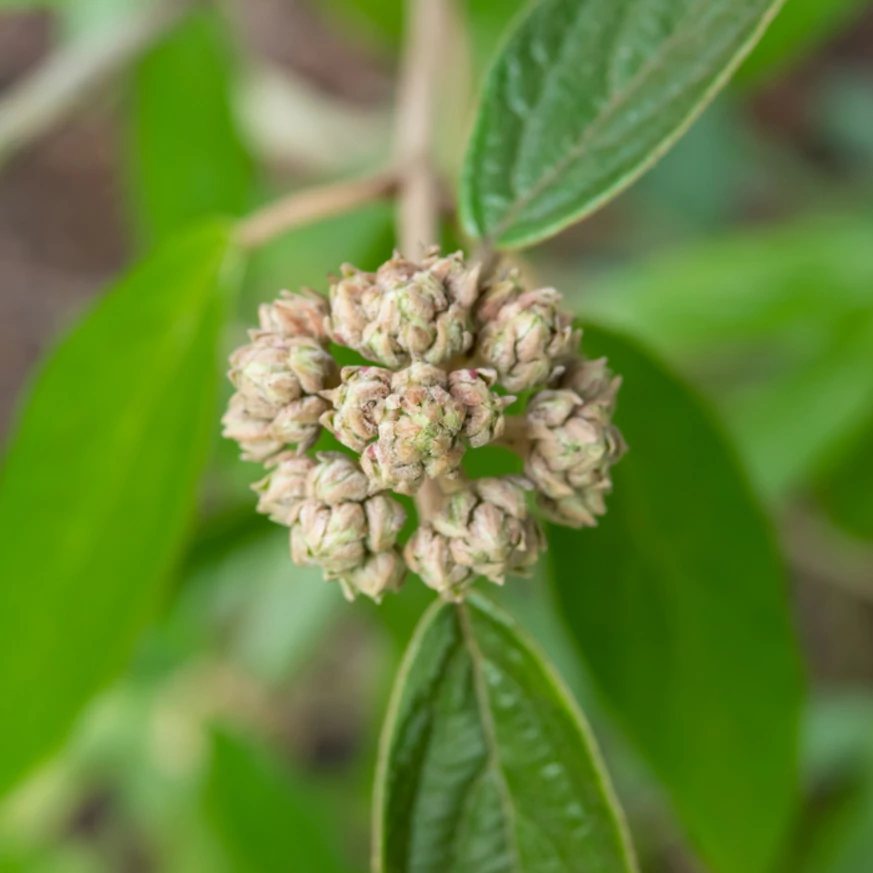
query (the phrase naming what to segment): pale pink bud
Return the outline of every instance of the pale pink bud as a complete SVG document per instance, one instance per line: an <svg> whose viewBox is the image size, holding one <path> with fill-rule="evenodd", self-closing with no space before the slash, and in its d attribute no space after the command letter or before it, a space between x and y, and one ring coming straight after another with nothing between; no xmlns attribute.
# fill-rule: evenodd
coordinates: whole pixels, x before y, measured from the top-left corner
<svg viewBox="0 0 873 873"><path fill-rule="evenodd" d="M361 565L343 574L339 579L347 599L353 599L356 593L361 593L380 603L385 593L399 591L403 583L407 570L406 565L399 553L392 550L369 555Z"/></svg>
<svg viewBox="0 0 873 873"><path fill-rule="evenodd" d="M571 315L560 308L561 294L550 288L526 291L520 286L517 275L513 274L505 280L497 282L487 289L480 300L475 314L479 328L477 355L486 365L496 370L501 383L510 391L523 391L546 383L558 369L563 360L578 346L580 334L573 330Z"/></svg>
<svg viewBox="0 0 873 873"><path fill-rule="evenodd" d="M259 310L259 318L261 329L286 338L299 337L311 337L326 345L328 340L326 323L329 312L329 305L327 299L305 289L302 293L292 294L283 290L279 299L270 304L262 304Z"/></svg>
<svg viewBox="0 0 873 873"><path fill-rule="evenodd" d="M428 584L441 590L450 581L449 589L452 595L459 596L463 587L481 575L500 585L508 573L519 573L534 564L544 544L543 535L537 523L528 513L526 493L532 485L521 477L510 476L477 480L450 495L445 505L413 538L407 557L411 568L419 572Z"/></svg>
<svg viewBox="0 0 873 873"><path fill-rule="evenodd" d="M330 354L323 349L315 339L304 337L298 337L289 340L287 344L288 348L287 363L290 370L298 381L303 392L307 394L316 394L336 383L338 377L337 366Z"/></svg>
<svg viewBox="0 0 873 873"><path fill-rule="evenodd" d="M279 524L290 525L296 517L299 506L306 497L306 481L310 472L316 465L316 460L306 457L300 457L290 453L285 453L276 459L276 465L269 475L251 487L259 493L258 512L266 515Z"/></svg>
<svg viewBox="0 0 873 873"><path fill-rule="evenodd" d="M452 555L449 538L437 533L431 526L423 525L417 529L405 547L404 554L410 570L419 575L426 585L440 593L445 599L460 599L460 595L475 578L475 573L470 567L459 564Z"/></svg>
<svg viewBox="0 0 873 873"><path fill-rule="evenodd" d="M505 427L504 410L517 398L511 397L502 397L489 389L496 380L496 371L485 369L465 369L449 373L449 390L453 398L462 404L466 411L462 433L471 447L477 448L486 445L503 434Z"/></svg>
<svg viewBox="0 0 873 873"><path fill-rule="evenodd" d="M289 367L287 343L270 335L264 335L251 344L238 349L230 356L231 369L228 375L234 386L246 397L259 400L277 409L300 397L302 391L300 383Z"/></svg>
<svg viewBox="0 0 873 873"><path fill-rule="evenodd" d="M391 394L385 399L378 428L378 440L366 448L362 455L362 467L372 481L375 489L389 488L407 494L415 493L426 477L456 476L465 450L460 438L466 414L463 404L455 400L448 391L448 376L444 371L427 364L415 363L405 370L393 374Z"/></svg>
<svg viewBox="0 0 873 873"><path fill-rule="evenodd" d="M375 553L386 551L395 545L399 534L406 520L406 513L402 506L395 500L383 495L376 495L368 499L364 504L368 528L367 547L370 552Z"/></svg>
<svg viewBox="0 0 873 873"><path fill-rule="evenodd" d="M345 367L341 374L341 383L337 389L321 393L333 406L323 414L322 424L330 430L340 442L359 453L377 436L384 403L391 391L392 372L378 367Z"/></svg>
<svg viewBox="0 0 873 873"><path fill-rule="evenodd" d="M356 462L347 456L337 452L318 453L318 463L313 465L310 470L306 484L307 496L326 504L333 505L347 501L360 502L364 501L368 495L369 481Z"/></svg>
<svg viewBox="0 0 873 873"><path fill-rule="evenodd" d="M271 426L270 433L284 444L296 444L298 453L303 453L315 444L321 432L320 420L329 405L323 398L315 396L306 396L292 402L278 413Z"/></svg>
<svg viewBox="0 0 873 873"><path fill-rule="evenodd" d="M237 393L231 399L228 410L222 418L224 428L222 434L227 438L235 440L240 446L243 460L262 462L266 461L282 450L284 444L272 435L272 420L257 418L248 411L246 398Z"/></svg>
<svg viewBox="0 0 873 873"><path fill-rule="evenodd" d="M595 361L576 361L562 378L563 389L541 392L532 398L526 411L527 431L530 439L524 471L539 493L538 504L546 516L558 523L575 527L594 526L597 516L605 512L604 495L611 490L610 469L627 450L619 431L612 423L616 394L621 381L612 376L603 360ZM576 391L577 386L585 396Z"/></svg>
<svg viewBox="0 0 873 873"><path fill-rule="evenodd" d="M404 367L415 360L438 365L469 349L472 343L470 328L470 310L478 291L478 268L467 269L459 252L444 259L432 250L421 265L396 255L373 275L344 267L344 278L331 288L331 330L336 341L353 348L366 357L392 368Z"/></svg>
<svg viewBox="0 0 873 873"><path fill-rule="evenodd" d="M329 506L316 500L308 499L301 506L291 530L291 549L293 561L300 565L319 565L324 569L326 578L334 578L359 566L365 558L366 519L362 504L352 502Z"/></svg>

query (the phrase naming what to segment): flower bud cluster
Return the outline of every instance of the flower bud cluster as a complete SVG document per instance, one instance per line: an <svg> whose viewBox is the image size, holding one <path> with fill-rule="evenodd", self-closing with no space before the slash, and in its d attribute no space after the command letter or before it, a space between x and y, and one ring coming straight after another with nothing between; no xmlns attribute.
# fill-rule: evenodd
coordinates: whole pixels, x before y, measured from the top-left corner
<svg viewBox="0 0 873 873"><path fill-rule="evenodd" d="M354 460L341 453L324 452L314 458L297 456L291 453L280 456L272 472L254 487L260 494L258 510L277 522L291 527L291 552L294 562L304 566L320 566L327 580L338 580L346 596L352 600L359 591L379 601L385 592L398 590L406 573L406 567L396 545L398 535L406 520L405 510L398 502L383 494L371 495L368 479Z"/></svg>
<svg viewBox="0 0 873 873"><path fill-rule="evenodd" d="M519 476L476 479L449 496L445 506L428 521L418 528L406 546L405 555L408 565L430 587L448 599L460 599L465 591L480 575L498 584L503 584L507 574L521 575L535 563L544 544L544 536L538 522L528 511L526 494L532 487L531 483Z"/></svg>
<svg viewBox="0 0 873 873"><path fill-rule="evenodd" d="M278 301L260 307L260 329L250 331L251 343L235 351L231 357L229 378L237 390L223 420L225 436L236 440L241 447L243 459L266 463L289 445L295 446L302 454L316 443L321 429L320 418L329 405L320 395L321 391L336 383L339 370L327 349L328 337L325 324L328 313L327 301L312 293L292 295L285 291Z"/></svg>
<svg viewBox="0 0 873 873"><path fill-rule="evenodd" d="M311 292L287 294L259 309L260 328L250 333L251 342L231 355L230 378L236 390L224 419L225 435L239 442L243 458L266 464L270 474L256 485L259 511L290 529L291 555L296 564L321 566L326 579L337 580L348 598L362 592L376 599L400 587L408 567L445 598L459 599L479 576L501 584L508 574L524 574L544 547L544 536L528 503L553 522L578 527L595 524L611 486L610 469L626 448L612 420L619 383L603 362L583 359L577 352L580 336L555 289L526 290L516 272L482 284L478 267L467 266L460 253L444 257L432 248L418 264L396 255L372 274L346 266L325 299ZM466 451L497 442L522 454L526 475L466 481L461 467ZM407 514L388 491L415 496L427 510L403 549L397 542ZM338 368L330 351L331 342L351 348L373 364ZM308 456L324 430L359 458L328 451ZM527 408L507 426L507 411L518 392L527 392Z"/></svg>
<svg viewBox="0 0 873 873"><path fill-rule="evenodd" d="M543 391L533 397L526 414L530 443L524 470L537 489L537 504L547 518L558 524L577 528L596 525L596 518L606 512L604 497L611 489L610 469L627 450L620 432L612 423L616 397L621 380L609 372L605 359L577 361L563 376L560 389Z"/></svg>
<svg viewBox="0 0 873 873"><path fill-rule="evenodd" d="M330 291L331 307L330 330L335 341L356 351L366 358L393 369L405 367L416 360L437 366L468 350L473 342L470 323L471 311L478 292L479 267L466 268L460 252L441 259L437 249L430 249L421 264L412 263L397 254L374 273L364 273L349 265L343 266L343 278L332 286Z"/></svg>
<svg viewBox="0 0 873 873"><path fill-rule="evenodd" d="M416 362L396 373L379 367L347 367L342 370L340 387L321 393L333 406L320 420L341 443L362 454L362 465L376 490L391 489L400 493L414 494L428 478L457 477L466 446L479 447L502 435L504 428L503 410L516 398L497 395L490 390L496 379L493 371L469 369L448 372L423 362Z"/></svg>

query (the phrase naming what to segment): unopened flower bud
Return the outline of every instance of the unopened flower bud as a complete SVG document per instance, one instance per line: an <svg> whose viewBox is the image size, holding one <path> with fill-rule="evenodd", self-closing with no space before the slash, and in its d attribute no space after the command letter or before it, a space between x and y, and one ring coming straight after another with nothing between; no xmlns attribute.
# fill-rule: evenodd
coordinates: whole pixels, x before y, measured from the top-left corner
<svg viewBox="0 0 873 873"><path fill-rule="evenodd" d="M309 498L301 506L291 530L291 550L293 561L299 565L319 565L324 569L326 578L334 578L359 566L363 562L365 555L366 519L364 510L360 503L349 502L331 506Z"/></svg>
<svg viewBox="0 0 873 873"><path fill-rule="evenodd" d="M467 269L459 252L444 259L432 250L420 265L396 255L374 274L363 273L344 266L344 277L331 288L331 329L335 340L388 367L399 368L418 360L438 366L471 347L470 310L477 296L479 268Z"/></svg>
<svg viewBox="0 0 873 873"><path fill-rule="evenodd" d="M336 383L338 376L338 369L334 360L328 352L323 349L315 339L306 337L298 337L288 340L288 367L298 381L303 393L314 395Z"/></svg>
<svg viewBox="0 0 873 873"><path fill-rule="evenodd" d="M344 502L363 502L368 494L369 482L366 476L354 460L339 452L318 453L318 463L313 465L309 473L306 485L307 496L329 505L334 505Z"/></svg>
<svg viewBox="0 0 873 873"><path fill-rule="evenodd" d="M378 429L378 440L366 448L362 456L362 466L377 490L388 488L407 494L415 492L427 476L456 476L464 450L460 437L466 415L466 408L448 392L448 377L445 372L427 364L415 363L407 369L394 374L392 380L392 392L385 400Z"/></svg>
<svg viewBox="0 0 873 873"><path fill-rule="evenodd" d="M300 337L310 337L325 345L328 341L326 324L329 313L329 304L326 299L312 292L306 291L295 295L283 290L279 299L269 304L262 304L259 310L260 329L285 338Z"/></svg>
<svg viewBox="0 0 873 873"><path fill-rule="evenodd" d="M480 329L477 347L478 356L487 366L495 369L501 382L508 391L521 391L545 384L553 374L561 360L572 352L579 342L579 334L573 330L571 315L560 308L561 294L550 288L526 291L519 285L517 275L513 274L509 278L495 283L483 294L476 311L476 319Z"/></svg>
<svg viewBox="0 0 873 873"><path fill-rule="evenodd" d="M451 495L442 510L416 532L407 547L407 559L411 567L432 587L451 597L459 596L463 587L482 575L500 585L508 573L520 573L535 563L544 543L543 535L537 523L528 513L525 492L531 488L530 483L520 477L507 476L502 478L477 480Z"/></svg>
<svg viewBox="0 0 873 873"><path fill-rule="evenodd" d="M609 370L607 358L591 359L578 358L569 365L561 380L561 387L573 391L584 401L590 413L596 407L602 417L611 418L615 409L617 393L621 385L621 378L616 376Z"/></svg>
<svg viewBox="0 0 873 873"><path fill-rule="evenodd" d="M330 406L326 400L315 395L336 382L336 364L315 338L302 336L287 338L277 334L252 332L254 342L235 351L231 357L230 379L238 390L229 410L230 427L225 430L225 435L248 443L244 450L248 457L265 460L279 449L269 448L270 442L279 442L279 448L296 443L299 452L305 451L315 443L320 433L320 417ZM245 427L241 423L241 417L246 418ZM261 447L250 445L259 442Z"/></svg>
<svg viewBox="0 0 873 873"><path fill-rule="evenodd" d="M516 398L511 396L503 398L490 390L496 379L496 374L493 370L483 369L465 369L452 372L449 376L449 390L453 398L463 404L466 414L462 433L471 447L476 448L486 445L502 435L505 427L504 411Z"/></svg>
<svg viewBox="0 0 873 873"><path fill-rule="evenodd" d="M402 506L395 500L384 495L376 495L365 501L364 506L367 521L368 531L366 544L369 551L375 553L386 551L394 547L398 536L406 520L406 513Z"/></svg>
<svg viewBox="0 0 873 873"><path fill-rule="evenodd" d="M404 550L404 555L410 570L419 575L426 585L440 593L445 599L460 599L460 595L475 579L475 573L471 567L459 564L453 556L450 544L450 538L440 534L428 525L422 525L414 533Z"/></svg>
<svg viewBox="0 0 873 873"><path fill-rule="evenodd" d="M626 450L621 434L612 422L616 393L621 382L608 371L604 360L577 362L562 379L562 389L541 392L532 398L526 413L530 443L524 471L538 490L538 505L552 521L575 527L594 526L597 517L605 511L604 495L611 490L610 467L619 460ZM570 389L575 385L585 394Z"/></svg>
<svg viewBox="0 0 873 873"><path fill-rule="evenodd" d="M231 356L231 369L228 375L231 381L241 394L248 398L261 401L275 410L298 398L302 394L301 384L289 367L287 343L271 335L263 335L251 344L237 349Z"/></svg>
<svg viewBox="0 0 873 873"><path fill-rule="evenodd" d="M361 565L341 575L339 579L346 597L351 601L358 592L373 598L378 604L385 593L399 591L406 575L407 567L401 555L396 551L392 550L369 555Z"/></svg>
<svg viewBox="0 0 873 873"><path fill-rule="evenodd" d="M247 398L238 393L231 398L228 410L222 418L223 436L236 441L240 446L242 460L261 462L267 461L283 449L284 443L272 435L272 419L256 417L249 411Z"/></svg>
<svg viewBox="0 0 873 873"><path fill-rule="evenodd" d="M272 422L270 429L271 434L284 445L296 445L298 453L303 453L313 446L317 441L321 431L320 419L328 407L328 403L323 398L315 396L304 396L283 408Z"/></svg>
<svg viewBox="0 0 873 873"><path fill-rule="evenodd" d="M392 372L378 367L345 367L341 374L341 383L338 388L323 392L322 396L330 402L333 408L324 413L322 424L330 430L340 442L352 449L359 452L378 435L378 428L384 403L391 391Z"/></svg>
<svg viewBox="0 0 873 873"><path fill-rule="evenodd" d="M306 483L309 473L318 464L314 459L298 456L291 453L284 453L277 458L275 466L268 476L251 486L260 495L257 507L258 512L267 515L277 523L290 526L296 517L300 505L306 497Z"/></svg>

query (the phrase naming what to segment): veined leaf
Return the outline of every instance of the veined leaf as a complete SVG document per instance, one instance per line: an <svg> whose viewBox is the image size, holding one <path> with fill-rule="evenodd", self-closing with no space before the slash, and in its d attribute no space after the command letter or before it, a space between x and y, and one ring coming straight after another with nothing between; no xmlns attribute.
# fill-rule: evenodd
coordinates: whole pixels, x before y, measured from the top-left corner
<svg viewBox="0 0 873 873"><path fill-rule="evenodd" d="M217 341L224 306L219 284L228 262L229 232L224 226L209 225L168 244L119 282L50 354L36 380L0 477L0 528L3 532L0 572L0 710L5 740L0 745L0 794L61 742L83 704L124 664L177 556L194 504L198 479L216 422L213 402Z"/></svg>
<svg viewBox="0 0 873 873"><path fill-rule="evenodd" d="M680 381L623 339L590 328L583 339L587 355L608 355L611 367L624 378L617 419L631 450L614 470L614 489L605 518L597 530L580 532L554 527L548 532L559 610L579 644L597 685L626 731L670 793L678 815L715 873L762 873L774 859L795 807L798 727L801 696L799 665L779 560L768 526L732 453L704 409Z"/></svg>
<svg viewBox="0 0 873 873"><path fill-rule="evenodd" d="M490 239L501 248L521 247L544 239L591 212L625 188L665 152L709 102L758 39L782 0L544 0L536 4L509 40L490 73L466 159L460 197L465 226L471 235Z"/></svg>
<svg viewBox="0 0 873 873"><path fill-rule="evenodd" d="M620 873L636 870L621 816L587 726L553 673L523 638L514 622L482 597L474 596L464 605L435 604L422 619L399 674L385 730L377 778L373 869L379 873L473 873L574 873L581 870Z"/></svg>
<svg viewBox="0 0 873 873"><path fill-rule="evenodd" d="M193 13L142 60L135 74L127 154L127 177L134 222L147 244L165 239L200 219L237 214L244 208L252 187L253 165L238 135L231 112L231 75L229 54L218 13L207 8Z"/></svg>

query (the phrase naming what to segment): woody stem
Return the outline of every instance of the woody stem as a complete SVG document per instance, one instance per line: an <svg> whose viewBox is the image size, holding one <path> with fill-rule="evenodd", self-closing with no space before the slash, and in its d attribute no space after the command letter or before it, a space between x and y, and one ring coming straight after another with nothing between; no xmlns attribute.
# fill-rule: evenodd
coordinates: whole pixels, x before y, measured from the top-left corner
<svg viewBox="0 0 873 873"><path fill-rule="evenodd" d="M407 28L398 87L394 149L396 166L399 173L398 202L398 238L400 251L409 259L415 260L423 248L437 242L439 237L439 183L434 166L432 148L436 94L448 15L444 0L407 0ZM416 505L421 519L426 520L439 510L444 493L438 480L426 479L416 497Z"/></svg>

